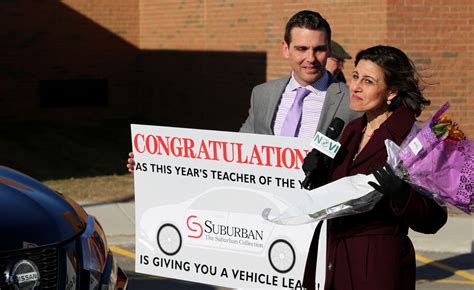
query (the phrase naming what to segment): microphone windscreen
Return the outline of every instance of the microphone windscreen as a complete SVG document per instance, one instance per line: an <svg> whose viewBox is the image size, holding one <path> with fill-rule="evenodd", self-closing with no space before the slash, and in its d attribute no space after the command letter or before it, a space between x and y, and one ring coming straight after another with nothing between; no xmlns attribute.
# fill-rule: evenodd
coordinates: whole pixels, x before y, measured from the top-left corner
<svg viewBox="0 0 474 290"><path fill-rule="evenodd" d="M345 123L342 119L335 117L331 122L326 132L326 136L331 139L337 139L341 133L343 129Z"/></svg>

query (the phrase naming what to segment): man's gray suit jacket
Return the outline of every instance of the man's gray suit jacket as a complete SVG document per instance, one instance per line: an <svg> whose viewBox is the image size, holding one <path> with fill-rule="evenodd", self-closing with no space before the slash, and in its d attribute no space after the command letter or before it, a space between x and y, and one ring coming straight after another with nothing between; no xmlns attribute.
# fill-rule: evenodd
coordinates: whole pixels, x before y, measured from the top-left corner
<svg viewBox="0 0 474 290"><path fill-rule="evenodd" d="M252 92L249 114L246 120L240 129L240 132L261 134L274 135L272 124L276 114L280 101L282 95L291 77L285 77L255 86ZM362 115L349 109L349 94L347 86L344 83L335 81L332 77L331 83L327 91L321 114L320 120L316 131L326 134L327 129L333 119L337 117L343 120L346 125L352 120Z"/></svg>

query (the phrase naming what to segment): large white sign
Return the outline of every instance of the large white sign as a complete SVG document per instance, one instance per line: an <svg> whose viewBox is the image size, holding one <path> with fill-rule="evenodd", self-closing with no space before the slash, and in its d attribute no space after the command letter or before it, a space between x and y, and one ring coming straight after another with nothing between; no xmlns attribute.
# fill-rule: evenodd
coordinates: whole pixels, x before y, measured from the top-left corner
<svg viewBox="0 0 474 290"><path fill-rule="evenodd" d="M262 217L263 212L276 218L292 204L308 199L308 192L300 187L304 176L301 168L304 157L310 148L310 140L284 137L140 125L132 125L132 141L135 158L136 248L136 272L228 287L288 289L302 289L302 280L307 254L316 224L312 223L294 226L288 226L272 223ZM325 262L325 251L319 253L318 264ZM324 277L323 267L318 267L318 275ZM323 229L320 240L325 241L325 233Z"/></svg>

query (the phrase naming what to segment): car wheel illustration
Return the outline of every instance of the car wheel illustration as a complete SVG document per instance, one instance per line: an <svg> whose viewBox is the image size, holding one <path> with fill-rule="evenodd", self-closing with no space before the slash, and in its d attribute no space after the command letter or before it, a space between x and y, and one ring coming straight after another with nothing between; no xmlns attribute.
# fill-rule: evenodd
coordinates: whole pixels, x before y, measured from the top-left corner
<svg viewBox="0 0 474 290"><path fill-rule="evenodd" d="M159 228L157 235L157 242L159 247L162 252L170 256L174 255L179 252L182 244L182 240L181 235L177 227L171 224L164 224Z"/></svg>
<svg viewBox="0 0 474 290"><path fill-rule="evenodd" d="M273 242L270 247L268 253L268 257L271 265L277 272L282 273L286 273L290 271L293 267L295 263L296 257L295 252L293 248L290 243L285 240L279 239Z"/></svg>

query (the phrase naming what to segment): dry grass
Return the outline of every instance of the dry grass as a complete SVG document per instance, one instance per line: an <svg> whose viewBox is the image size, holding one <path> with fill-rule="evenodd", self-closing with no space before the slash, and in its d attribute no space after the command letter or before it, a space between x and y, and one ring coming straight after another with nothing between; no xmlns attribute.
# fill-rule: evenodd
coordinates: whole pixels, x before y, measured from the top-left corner
<svg viewBox="0 0 474 290"><path fill-rule="evenodd" d="M78 201L97 202L112 200L119 200L133 195L133 176L129 174L125 166L128 153L131 149L130 140L130 122L126 120L113 120L70 122L3 120L2 125L2 133L0 137L0 164L15 169L43 182L50 187Z"/></svg>
<svg viewBox="0 0 474 290"><path fill-rule="evenodd" d="M0 155L0 164L11 167L42 181L46 180L109 175L118 174L125 174L127 171L125 166L127 155L131 148L130 123L123 120L111 120L107 121L60 122L44 121L2 121L2 133L0 137L0 150L4 153Z"/></svg>
<svg viewBox="0 0 474 290"><path fill-rule="evenodd" d="M47 186L68 196L79 202L86 203L91 203L111 201L128 200L133 198L133 174L125 174L123 175L118 175L102 176L78 178L72 178L53 180L43 181Z"/></svg>

